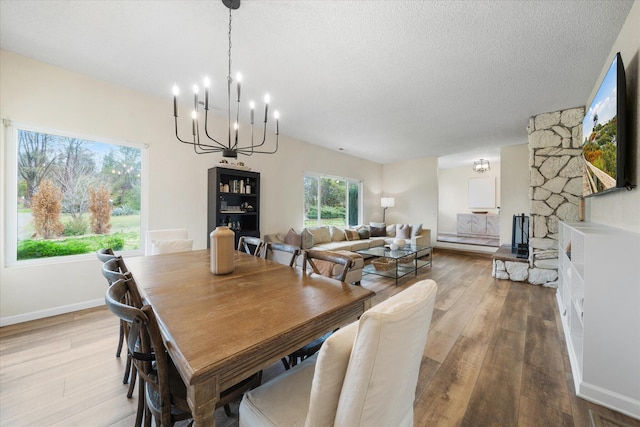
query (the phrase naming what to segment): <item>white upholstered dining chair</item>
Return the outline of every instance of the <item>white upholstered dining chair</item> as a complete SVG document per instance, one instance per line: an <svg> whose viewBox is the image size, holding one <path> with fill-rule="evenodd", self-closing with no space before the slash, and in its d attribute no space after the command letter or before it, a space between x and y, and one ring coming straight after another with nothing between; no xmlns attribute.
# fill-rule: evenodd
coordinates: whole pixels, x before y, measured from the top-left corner
<svg viewBox="0 0 640 427"><path fill-rule="evenodd" d="M193 244L193 240L188 238L188 229L164 229L162 230L153 230L147 231L145 251L145 255L155 255L165 253L180 252L192 250Z"/></svg>
<svg viewBox="0 0 640 427"><path fill-rule="evenodd" d="M423 280L368 310L355 322L335 332L324 344L318 353L290 370L244 395L240 408L240 427L271 426L341 427L388 426L413 427L413 405L420 366L434 306L437 286L433 280Z"/></svg>

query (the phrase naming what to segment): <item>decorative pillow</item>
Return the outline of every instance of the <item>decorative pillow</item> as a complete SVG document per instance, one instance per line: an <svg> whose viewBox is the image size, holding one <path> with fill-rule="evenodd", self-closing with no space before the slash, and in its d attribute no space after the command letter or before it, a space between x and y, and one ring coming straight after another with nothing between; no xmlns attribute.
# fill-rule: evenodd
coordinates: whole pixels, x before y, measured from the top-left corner
<svg viewBox="0 0 640 427"><path fill-rule="evenodd" d="M360 237L360 239L369 239L370 237L370 230L365 227L363 227L358 230L358 233Z"/></svg>
<svg viewBox="0 0 640 427"><path fill-rule="evenodd" d="M394 237L401 239L410 239L411 235L411 226L407 224L398 224L396 228L396 236Z"/></svg>
<svg viewBox="0 0 640 427"><path fill-rule="evenodd" d="M193 250L192 249L193 243L193 239L174 239L172 240L152 240L151 255L189 251Z"/></svg>
<svg viewBox="0 0 640 427"><path fill-rule="evenodd" d="M331 236L330 231L328 226L321 226L317 227L308 227L307 229L313 236L314 241L314 245L331 242Z"/></svg>
<svg viewBox="0 0 640 427"><path fill-rule="evenodd" d="M389 237L395 237L396 235L396 224L391 224L393 225L388 225L386 228L386 236Z"/></svg>
<svg viewBox="0 0 640 427"><path fill-rule="evenodd" d="M333 226L330 227L331 240L332 242L339 241L345 241L346 239L345 232L343 229Z"/></svg>
<svg viewBox="0 0 640 427"><path fill-rule="evenodd" d="M302 244L301 245L301 249L309 249L313 247L314 245L314 237L312 233L307 229L306 228L302 230L301 235Z"/></svg>
<svg viewBox="0 0 640 427"><path fill-rule="evenodd" d="M287 233L284 238L284 242L289 245L295 246L299 248L303 247L302 246L302 236L301 234L296 232L292 227Z"/></svg>
<svg viewBox="0 0 640 427"><path fill-rule="evenodd" d="M378 227L379 226L370 225L370 236L373 237L385 237L386 235L386 226Z"/></svg>
<svg viewBox="0 0 640 427"><path fill-rule="evenodd" d="M358 231L354 230L347 229L346 228L345 233L346 240L350 241L359 240L360 238Z"/></svg>
<svg viewBox="0 0 640 427"><path fill-rule="evenodd" d="M422 224L416 224L411 226L412 230L412 237L415 236L419 236L422 232Z"/></svg>
<svg viewBox="0 0 640 427"><path fill-rule="evenodd" d="M369 226L372 227L386 227L386 225L383 221L382 223L376 222L370 222Z"/></svg>

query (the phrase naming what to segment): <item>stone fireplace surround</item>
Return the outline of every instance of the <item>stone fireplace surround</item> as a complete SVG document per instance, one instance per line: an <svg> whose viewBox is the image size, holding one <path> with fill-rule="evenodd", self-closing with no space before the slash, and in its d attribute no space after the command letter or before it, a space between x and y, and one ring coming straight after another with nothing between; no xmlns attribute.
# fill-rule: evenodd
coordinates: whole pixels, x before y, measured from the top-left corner
<svg viewBox="0 0 640 427"><path fill-rule="evenodd" d="M527 281L532 284L557 287L558 268L557 261L558 221L577 221L582 190L582 120L584 116L584 107L579 107L553 112L540 114L530 118L528 127L529 163L530 234L528 263L499 260L494 260L493 276L497 278L519 281Z"/></svg>

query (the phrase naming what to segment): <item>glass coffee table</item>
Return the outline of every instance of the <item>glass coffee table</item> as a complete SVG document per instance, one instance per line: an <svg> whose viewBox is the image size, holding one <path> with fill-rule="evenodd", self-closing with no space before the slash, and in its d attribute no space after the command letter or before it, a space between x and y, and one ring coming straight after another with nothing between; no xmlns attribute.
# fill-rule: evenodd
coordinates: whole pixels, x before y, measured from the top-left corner
<svg viewBox="0 0 640 427"><path fill-rule="evenodd" d="M381 246L372 248L355 251L366 258L371 257L375 257L371 262L363 267L363 274L373 274L396 279L394 284L398 285L398 279L412 273L417 276L418 269L423 267L432 265L432 247L428 246L406 246L402 249L392 250L387 246ZM419 259L426 257L426 259Z"/></svg>

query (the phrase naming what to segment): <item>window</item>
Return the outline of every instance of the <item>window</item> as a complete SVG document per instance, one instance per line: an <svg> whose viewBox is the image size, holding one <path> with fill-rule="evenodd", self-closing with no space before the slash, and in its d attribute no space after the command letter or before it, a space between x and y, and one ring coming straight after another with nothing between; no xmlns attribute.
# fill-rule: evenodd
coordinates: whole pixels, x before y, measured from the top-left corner
<svg viewBox="0 0 640 427"><path fill-rule="evenodd" d="M305 226L331 225L344 227L349 226L354 226L360 223L361 184L359 180L337 177L332 177L310 174L306 174L304 178L304 222Z"/></svg>
<svg viewBox="0 0 640 427"><path fill-rule="evenodd" d="M13 241L8 244L8 262L93 253L99 248L110 247L118 251L139 250L141 246L141 229L143 153L142 147L129 145L100 142L80 137L16 126L10 128L8 140L12 143L13 156L7 156L9 162L14 162L8 170L9 183L15 179L15 193L7 195L10 203L15 203L15 209L9 206L9 212L15 212L15 218L9 218L7 228L15 236L7 236Z"/></svg>

